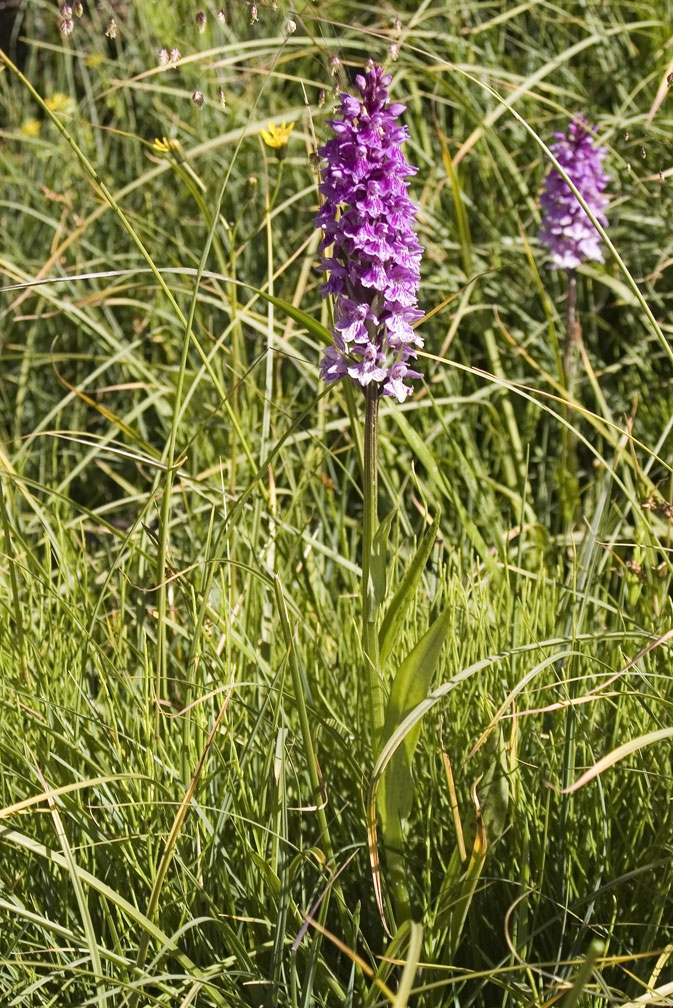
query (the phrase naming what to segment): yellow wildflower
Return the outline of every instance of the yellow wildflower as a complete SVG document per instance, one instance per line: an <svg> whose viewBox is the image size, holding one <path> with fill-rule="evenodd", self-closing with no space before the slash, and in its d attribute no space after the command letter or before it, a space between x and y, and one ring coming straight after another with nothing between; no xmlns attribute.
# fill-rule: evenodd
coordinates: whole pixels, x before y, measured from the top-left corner
<svg viewBox="0 0 673 1008"><path fill-rule="evenodd" d="M46 107L53 113L68 116L72 115L75 110L75 102L70 96L60 92L57 92L45 100Z"/></svg>
<svg viewBox="0 0 673 1008"><path fill-rule="evenodd" d="M156 138L152 144L152 148L156 153L164 155L171 155L179 162L184 161L184 156L181 145L179 140L174 138L170 139L165 137L161 138Z"/></svg>
<svg viewBox="0 0 673 1008"><path fill-rule="evenodd" d="M276 151L277 158L281 160L285 157L288 141L294 125L294 123L286 124L284 120L279 126L273 123L269 124L268 128L261 129L260 134L265 144Z"/></svg>
<svg viewBox="0 0 673 1008"><path fill-rule="evenodd" d="M41 128L41 120L30 118L24 121L19 128L19 133L23 136L30 138L34 138L39 135Z"/></svg>

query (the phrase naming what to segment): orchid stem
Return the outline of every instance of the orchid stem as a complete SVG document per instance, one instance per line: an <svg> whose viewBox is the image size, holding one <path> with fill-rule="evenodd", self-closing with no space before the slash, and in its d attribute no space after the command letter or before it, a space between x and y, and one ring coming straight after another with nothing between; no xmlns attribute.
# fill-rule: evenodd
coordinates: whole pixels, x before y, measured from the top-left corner
<svg viewBox="0 0 673 1008"><path fill-rule="evenodd" d="M362 567L362 644L369 682L369 699L370 725L374 757L378 754L385 717L385 701L382 682L380 677L377 620L377 606L372 575L372 559L375 533L378 526L378 478L377 467L379 388L377 384L373 382L366 387L366 404L364 438L363 492L364 506Z"/></svg>
<svg viewBox="0 0 673 1008"><path fill-rule="evenodd" d="M564 369L564 378L568 391L572 392L574 383L577 342L576 325L576 274L574 270L568 270L568 286L566 312L566 329L563 361Z"/></svg>
<svg viewBox="0 0 673 1008"><path fill-rule="evenodd" d="M574 399L578 350L580 336L576 308L577 281L575 270L569 270L566 311L566 327L563 360L563 378L569 401ZM564 426L563 432L561 468L562 480L562 508L564 524L571 524L575 518L579 499L577 445L577 436L571 428ZM563 411L564 419L568 419L569 408L565 406Z"/></svg>

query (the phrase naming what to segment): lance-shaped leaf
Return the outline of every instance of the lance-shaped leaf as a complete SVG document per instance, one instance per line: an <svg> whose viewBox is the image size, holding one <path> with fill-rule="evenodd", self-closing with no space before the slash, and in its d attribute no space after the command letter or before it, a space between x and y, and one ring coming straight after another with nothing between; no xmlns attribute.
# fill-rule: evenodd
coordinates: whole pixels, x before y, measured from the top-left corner
<svg viewBox="0 0 673 1008"><path fill-rule="evenodd" d="M411 904L404 853L406 822L413 803L414 786L411 765L421 728L419 723L412 727L397 750L393 754L381 785L382 797L380 805L381 827L386 853L389 889L397 921L401 922L411 917ZM409 713L427 695L436 664L451 622L451 612L441 614L401 665L394 679L387 708L383 737L388 740Z"/></svg>
<svg viewBox="0 0 673 1008"><path fill-rule="evenodd" d="M393 649L426 564L429 558L438 532L439 511L432 523L426 530L417 549L413 559L399 585L388 607L379 632L379 649L381 665L383 666Z"/></svg>
<svg viewBox="0 0 673 1008"><path fill-rule="evenodd" d="M435 668L451 623L452 613L447 610L439 616L400 666L394 678L387 707L383 736L387 740L403 720L427 695ZM411 764L422 726L418 722L407 733L402 744L392 756L385 778L386 810L382 812L382 819L389 820L391 816L398 818L403 822L407 819L413 799L413 783L411 775Z"/></svg>
<svg viewBox="0 0 673 1008"><path fill-rule="evenodd" d="M370 561L370 571L373 608L377 608L383 603L386 591L386 567L388 543L391 524L396 510L393 510L381 521L374 536Z"/></svg>

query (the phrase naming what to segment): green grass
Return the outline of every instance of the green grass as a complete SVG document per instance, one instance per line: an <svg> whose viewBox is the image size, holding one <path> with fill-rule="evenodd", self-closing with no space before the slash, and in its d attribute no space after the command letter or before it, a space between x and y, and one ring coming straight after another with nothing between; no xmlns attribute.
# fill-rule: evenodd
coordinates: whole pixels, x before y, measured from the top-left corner
<svg viewBox="0 0 673 1008"><path fill-rule="evenodd" d="M249 4L233 1L198 34L192 4L117 3L118 40L104 37L106 17L91 4L67 40L58 35L56 5L36 0L17 17L9 64L0 73L0 269L4 290L0 304L0 880L0 1002L9 1006L418 1006L625 1004L671 985L671 748L667 737L636 749L574 792L562 792L609 752L671 725L671 302L671 55L666 4L440 2L259 4L259 22L251 25ZM379 847L384 924L377 905L366 835L379 769L412 728L401 716L377 765L369 739L367 678L360 641L362 399L347 388L319 383L320 330L256 289L330 324L317 270L317 176L309 155L328 136L333 100L329 56L338 55L340 87L371 57L382 62L397 39L392 93L405 104L423 257L422 305L426 379L404 405L381 408L379 459L380 514L394 512L386 555L387 599L392 599L431 520L439 514L439 532L386 667L386 687L434 619L449 612L446 641L417 716L421 729L412 764L413 802L402 853L414 920L395 924L390 872L396 856ZM607 260L580 268L577 289L583 348L571 391L563 378L566 276L547 269L537 238L545 145L579 111L597 125L611 176ZM258 135L269 120L295 123L282 168ZM158 69L160 46L180 48L178 68ZM153 142L178 138L183 155L161 155ZM59 112L44 107L59 93L71 99ZM284 39L289 14L298 28Z"/></svg>

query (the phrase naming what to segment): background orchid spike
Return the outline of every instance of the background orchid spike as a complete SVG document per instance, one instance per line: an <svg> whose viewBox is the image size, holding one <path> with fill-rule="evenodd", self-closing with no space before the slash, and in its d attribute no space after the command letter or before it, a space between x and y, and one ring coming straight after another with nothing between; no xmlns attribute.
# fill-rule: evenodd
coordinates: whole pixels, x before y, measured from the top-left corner
<svg viewBox="0 0 673 1008"><path fill-rule="evenodd" d="M586 259L603 262L599 235L590 219L556 168L552 166L546 177L541 197L543 220L539 238L548 248L552 258L552 266L565 269L574 269ZM549 148L577 187L596 218L604 227L608 224L603 210L609 201L604 191L610 177L604 172L602 164L606 149L595 145L593 129L584 117L578 117L570 123L567 136L560 132L555 134L556 140Z"/></svg>
<svg viewBox="0 0 673 1008"><path fill-rule="evenodd" d="M325 162L320 190L325 199L315 223L323 232L321 269L330 274L321 291L336 296L333 344L324 351L320 377L329 382L348 376L364 388L374 381L379 385L381 394L403 401L412 390L405 380L422 376L407 365L424 343L412 326L423 314L416 306L422 248L414 231L416 208L408 196L406 179L418 170L409 165L401 151L401 145L408 137L408 130L397 121L406 106L389 102L387 89L393 79L370 61L365 74L355 77L361 98L341 93L341 116L329 123L336 135L317 151Z"/></svg>

